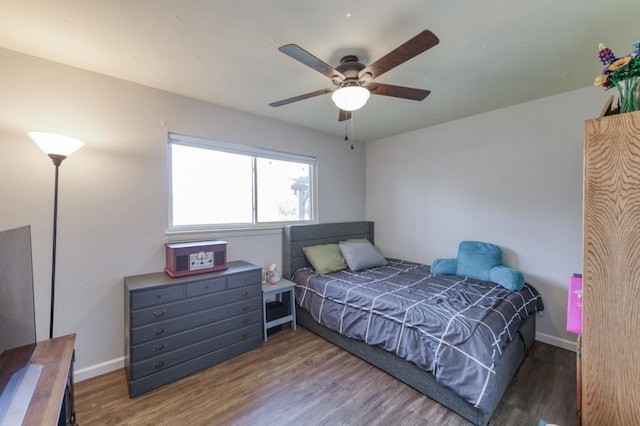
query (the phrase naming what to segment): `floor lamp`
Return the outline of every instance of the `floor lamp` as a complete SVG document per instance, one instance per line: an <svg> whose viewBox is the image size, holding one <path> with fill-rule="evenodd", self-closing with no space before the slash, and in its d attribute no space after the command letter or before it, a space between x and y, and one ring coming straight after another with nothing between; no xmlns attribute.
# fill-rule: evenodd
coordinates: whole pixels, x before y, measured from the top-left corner
<svg viewBox="0 0 640 426"><path fill-rule="evenodd" d="M59 166L65 158L82 147L84 143L75 139L61 135L51 133L39 132L29 132L28 134L34 141L52 160L55 167L54 204L53 213L53 234L52 257L51 280L50 321L49 334L49 339L53 338L55 295L56 257L57 221L58 189L58 178Z"/></svg>

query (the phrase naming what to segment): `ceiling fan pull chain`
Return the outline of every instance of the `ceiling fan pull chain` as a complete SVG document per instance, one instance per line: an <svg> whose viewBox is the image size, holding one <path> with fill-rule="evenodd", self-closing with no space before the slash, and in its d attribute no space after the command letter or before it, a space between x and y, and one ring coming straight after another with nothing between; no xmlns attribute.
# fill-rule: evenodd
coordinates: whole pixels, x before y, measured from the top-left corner
<svg viewBox="0 0 640 426"><path fill-rule="evenodd" d="M349 140L348 135L348 122L345 121L345 135L344 140L347 141Z"/></svg>
<svg viewBox="0 0 640 426"><path fill-rule="evenodd" d="M355 114L352 113L350 122L351 128L351 144L350 149L352 150L354 149L353 142L353 126L354 118Z"/></svg>

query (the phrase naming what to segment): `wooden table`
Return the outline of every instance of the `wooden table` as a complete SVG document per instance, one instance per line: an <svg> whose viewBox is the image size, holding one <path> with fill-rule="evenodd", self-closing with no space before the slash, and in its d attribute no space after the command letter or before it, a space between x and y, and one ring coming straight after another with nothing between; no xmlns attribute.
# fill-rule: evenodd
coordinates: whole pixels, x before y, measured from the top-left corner
<svg viewBox="0 0 640 426"><path fill-rule="evenodd" d="M61 411L65 401L65 393L70 391L71 401L70 408L71 418L73 422L75 417L72 401L73 397L72 364L74 356L75 334L71 334L64 336L38 342L30 362L43 365L43 370L24 419L23 426L38 425L57 425L61 415ZM68 382L72 388L67 389Z"/></svg>

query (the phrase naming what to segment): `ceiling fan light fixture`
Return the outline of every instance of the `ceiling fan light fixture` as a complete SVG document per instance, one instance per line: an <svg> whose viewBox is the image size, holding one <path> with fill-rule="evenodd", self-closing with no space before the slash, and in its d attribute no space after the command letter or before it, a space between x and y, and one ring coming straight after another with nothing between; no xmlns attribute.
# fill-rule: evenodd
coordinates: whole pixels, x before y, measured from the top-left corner
<svg viewBox="0 0 640 426"><path fill-rule="evenodd" d="M353 85L351 86L344 86L334 91L332 95L332 100L339 109L346 111L354 111L363 107L366 103L370 96L370 91L360 85Z"/></svg>

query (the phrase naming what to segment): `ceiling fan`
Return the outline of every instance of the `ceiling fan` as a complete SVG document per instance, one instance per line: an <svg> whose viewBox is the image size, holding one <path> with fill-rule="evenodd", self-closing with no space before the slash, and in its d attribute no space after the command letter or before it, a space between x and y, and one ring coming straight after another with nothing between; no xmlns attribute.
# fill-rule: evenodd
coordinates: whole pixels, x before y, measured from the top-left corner
<svg viewBox="0 0 640 426"><path fill-rule="evenodd" d="M340 110L339 115L339 121L350 120L351 112L363 107L371 94L388 96L418 101L422 101L430 94L430 90L425 90L374 82L373 80L390 70L433 47L439 43L438 37L429 30L425 30L376 61L368 65L360 63L357 56L351 55L344 56L337 67L332 67L305 50L295 44L282 45L278 50L285 54L317 71L331 79L333 86L268 104L273 107L277 107L332 92L332 98Z"/></svg>

